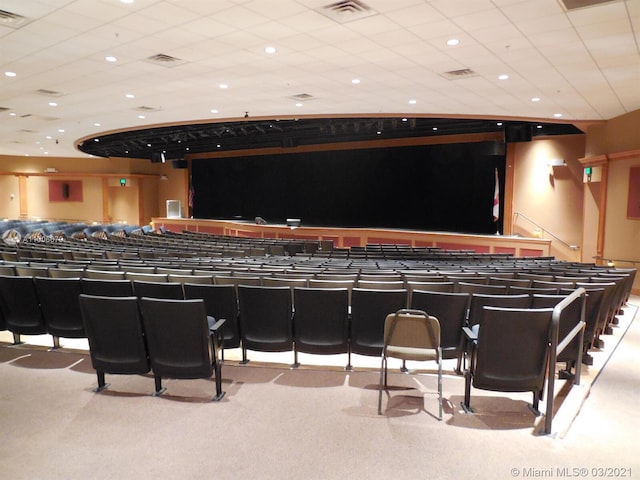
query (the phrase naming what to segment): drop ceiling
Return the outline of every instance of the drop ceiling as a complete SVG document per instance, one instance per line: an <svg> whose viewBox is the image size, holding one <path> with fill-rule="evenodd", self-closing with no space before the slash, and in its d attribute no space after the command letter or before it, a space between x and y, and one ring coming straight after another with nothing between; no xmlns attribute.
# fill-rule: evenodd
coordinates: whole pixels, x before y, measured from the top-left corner
<svg viewBox="0 0 640 480"><path fill-rule="evenodd" d="M116 137L113 148L93 151L97 155L123 155L129 144L142 139L155 142L180 125L179 135L203 128L213 135L209 150L215 151L226 127L238 143L276 121L283 131L300 119L332 134L379 123L388 131L404 119L432 130L434 121L464 120L487 129L487 123L529 120L536 123L580 125L606 120L640 108L640 0L345 0L135 0L130 4L115 0L2 0L0 11L0 155L21 155L90 158L77 145ZM140 130L149 128L158 136L144 137ZM209 148L206 139L197 148ZM114 136L128 130L128 136Z"/></svg>

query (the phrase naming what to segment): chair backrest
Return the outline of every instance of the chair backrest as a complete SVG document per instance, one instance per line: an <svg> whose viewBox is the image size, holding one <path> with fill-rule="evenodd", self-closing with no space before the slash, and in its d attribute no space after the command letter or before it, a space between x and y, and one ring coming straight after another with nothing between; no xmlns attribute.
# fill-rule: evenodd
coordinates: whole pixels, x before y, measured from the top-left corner
<svg viewBox="0 0 640 480"><path fill-rule="evenodd" d="M294 292L294 299L295 309L293 325L294 325L295 345L297 351L308 353L333 354L346 353L348 349L349 331L348 313L349 291L345 288L330 289L324 288L307 288L295 287Z"/></svg>
<svg viewBox="0 0 640 480"><path fill-rule="evenodd" d="M374 290L354 288L352 292L351 325L351 349L353 353L372 356L377 356L381 354L383 345L384 322L388 314L406 308L407 294L406 290Z"/></svg>
<svg viewBox="0 0 640 480"><path fill-rule="evenodd" d="M291 291L289 287L268 287L244 285L238 285L238 293L240 328L243 347L247 349L262 351L287 351L293 349L293 337Z"/></svg>
<svg viewBox="0 0 640 480"><path fill-rule="evenodd" d="M34 279L42 311L46 324L47 332L53 336L69 338L85 338L86 334L79 305L78 299L82 291L82 286L79 278L53 278L38 277Z"/></svg>
<svg viewBox="0 0 640 480"><path fill-rule="evenodd" d="M240 344L240 338L238 316L238 305L236 287L231 285L196 284L186 283L183 286L185 299L204 299L207 314L217 320L226 319L223 330L224 342L224 348L237 348Z"/></svg>
<svg viewBox="0 0 640 480"><path fill-rule="evenodd" d="M471 326L481 323L483 314L483 308L486 306L491 306L509 308L528 308L530 305L530 296L526 294L522 295L498 295L476 294L472 294L471 297L467 322Z"/></svg>
<svg viewBox="0 0 640 480"><path fill-rule="evenodd" d="M471 295L464 293L453 293L421 291L414 291L412 297L411 308L424 311L438 319L440 324L442 354L445 359L455 358L458 354L462 332L462 328L464 324L469 306Z"/></svg>
<svg viewBox="0 0 640 480"><path fill-rule="evenodd" d="M50 267L48 270L49 277L54 278L82 278L84 275L84 269L73 269L65 268L63 269L54 267Z"/></svg>
<svg viewBox="0 0 640 480"><path fill-rule="evenodd" d="M454 291L461 293L466 293L470 294L475 293L481 294L498 295L502 294L505 295L507 294L507 285L493 285L481 284L462 282L458 282L454 288Z"/></svg>
<svg viewBox="0 0 640 480"><path fill-rule="evenodd" d="M207 378L213 376L212 355L209 333L209 328L204 301L200 299L182 300L161 299L142 297L139 301L152 370L156 376L175 378Z"/></svg>
<svg viewBox="0 0 640 480"><path fill-rule="evenodd" d="M85 271L85 278L93 279L108 280L125 280L125 272L121 271L110 271L96 270L87 268Z"/></svg>
<svg viewBox="0 0 640 480"><path fill-rule="evenodd" d="M117 374L144 374L151 370L144 338L142 320L140 316L137 297L109 297L81 294L78 299L89 343L91 357L93 368L99 372Z"/></svg>
<svg viewBox="0 0 640 480"><path fill-rule="evenodd" d="M541 391L544 385L550 338L550 331L553 309L508 308L485 306L475 351L473 384L476 388L495 391L510 391L514 392Z"/></svg>
<svg viewBox="0 0 640 480"><path fill-rule="evenodd" d="M26 266L16 265L15 267L16 275L19 276L33 276L31 277L40 276L44 277L48 276L48 267Z"/></svg>
<svg viewBox="0 0 640 480"><path fill-rule="evenodd" d="M497 277L490 276L488 280L488 285L495 285L518 286L527 288L531 286L531 279L521 278Z"/></svg>
<svg viewBox="0 0 640 480"><path fill-rule="evenodd" d="M213 284L213 275L195 275L189 274L185 275L173 274L168 274L168 282L177 282L183 284L188 283Z"/></svg>
<svg viewBox="0 0 640 480"><path fill-rule="evenodd" d="M170 283L168 282L154 282L134 280L133 285L134 294L139 298L146 297L164 299L169 299L180 300L184 299L184 295L181 283L175 282Z"/></svg>
<svg viewBox="0 0 640 480"><path fill-rule="evenodd" d="M0 306L7 328L16 334L31 334L35 335L47 333L43 315L40 306L34 281L32 277L28 276L0 276Z"/></svg>
<svg viewBox="0 0 640 480"><path fill-rule="evenodd" d="M133 286L131 281L123 279L116 280L100 279L82 278L81 282L83 293L89 295L117 297L125 297L133 295Z"/></svg>
<svg viewBox="0 0 640 480"><path fill-rule="evenodd" d="M168 274L144 273L126 272L125 275L126 279L133 281L139 281L159 283L168 281Z"/></svg>
<svg viewBox="0 0 640 480"><path fill-rule="evenodd" d="M440 325L438 319L434 316L429 315L423 311L411 309L403 309L387 316L384 325L384 348L391 346L404 347L412 349L435 349L440 348ZM410 359L411 354L404 352L404 359Z"/></svg>

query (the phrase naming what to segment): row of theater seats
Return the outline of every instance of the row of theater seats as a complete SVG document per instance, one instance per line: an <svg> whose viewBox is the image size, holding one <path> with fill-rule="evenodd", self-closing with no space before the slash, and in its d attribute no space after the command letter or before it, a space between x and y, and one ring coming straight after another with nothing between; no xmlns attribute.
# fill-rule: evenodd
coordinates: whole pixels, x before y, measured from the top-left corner
<svg viewBox="0 0 640 480"><path fill-rule="evenodd" d="M458 371L462 360L460 347L461 327L479 324L479 311L486 305L527 308L545 298L555 302L581 286L588 292L585 349L604 346L601 338L615 322L616 316L627 299L630 274L618 276L590 277L591 282L559 282L556 286L529 290L507 291L505 285L489 285L461 282L456 291L454 282L408 282L408 288L364 288L353 279L261 278L237 276L220 276L212 284L210 276L105 272L104 278L57 278L34 276L0 276L0 306L2 310L2 328L11 330L18 341L21 334L52 334L56 346L60 337L85 337L76 299L80 293L105 296L131 296L175 299L201 298L206 301L208 314L215 318L227 319L224 335L226 348L243 347L243 359L247 349L278 351L293 350L297 364L297 352L314 353L354 353L378 356L382 340L382 323L387 314L405 307L417 308L437 317L441 321L445 358L458 358ZM254 328L267 336L258 342L259 335L253 333ZM279 338L282 343L272 344L268 338ZM255 297L264 299L257 307Z"/></svg>
<svg viewBox="0 0 640 480"><path fill-rule="evenodd" d="M89 341L92 364L97 373L98 385L96 392L106 388L105 374L145 374L153 370L155 382L154 396L162 394L165 390L162 386L162 378L182 379L209 378L215 374L216 393L212 400L217 401L223 398L222 383L222 367L219 355L219 346L225 321L207 317L203 300L170 300L130 296L124 297L108 297L79 294L78 301L83 323Z"/></svg>

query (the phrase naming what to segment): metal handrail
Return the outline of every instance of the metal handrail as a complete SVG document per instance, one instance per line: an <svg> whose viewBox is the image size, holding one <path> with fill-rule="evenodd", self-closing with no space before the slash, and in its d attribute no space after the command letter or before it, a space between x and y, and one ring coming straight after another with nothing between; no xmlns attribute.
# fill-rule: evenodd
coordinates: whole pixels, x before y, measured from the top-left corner
<svg viewBox="0 0 640 480"><path fill-rule="evenodd" d="M592 258L606 262L623 263L629 263L635 266L636 264L640 264L640 260L628 260L618 259L602 256L597 255L592 257Z"/></svg>
<svg viewBox="0 0 640 480"><path fill-rule="evenodd" d="M545 232L564 245L572 250L576 250L580 249L580 246L570 244L560 238L556 235L551 232L524 214L520 212L515 212L513 216L513 224L515 224L517 217L521 216L538 228L542 231Z"/></svg>

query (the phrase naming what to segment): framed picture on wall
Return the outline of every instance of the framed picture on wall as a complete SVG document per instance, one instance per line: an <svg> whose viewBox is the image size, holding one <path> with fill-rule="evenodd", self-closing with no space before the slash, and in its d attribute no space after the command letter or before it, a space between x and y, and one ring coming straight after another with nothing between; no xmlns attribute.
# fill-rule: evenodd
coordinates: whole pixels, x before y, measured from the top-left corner
<svg viewBox="0 0 640 480"><path fill-rule="evenodd" d="M628 219L636 219L640 220L640 166L630 167L628 201L627 214Z"/></svg>

